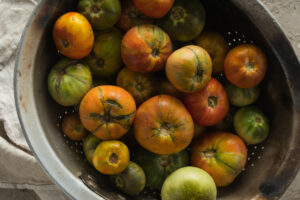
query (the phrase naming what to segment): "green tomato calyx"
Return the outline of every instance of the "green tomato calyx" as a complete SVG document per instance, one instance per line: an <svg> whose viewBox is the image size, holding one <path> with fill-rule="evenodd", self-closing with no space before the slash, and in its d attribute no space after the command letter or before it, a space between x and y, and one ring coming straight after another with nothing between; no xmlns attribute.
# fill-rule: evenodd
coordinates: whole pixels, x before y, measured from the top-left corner
<svg viewBox="0 0 300 200"><path fill-rule="evenodd" d="M251 62L250 60L245 66L248 71L253 71L255 66L255 63Z"/></svg>
<svg viewBox="0 0 300 200"><path fill-rule="evenodd" d="M66 39L62 39L61 42L64 48L68 48L70 45L69 41Z"/></svg>
<svg viewBox="0 0 300 200"><path fill-rule="evenodd" d="M101 7L98 6L98 5L93 5L91 8L91 10L93 13L97 13L101 11Z"/></svg>
<svg viewBox="0 0 300 200"><path fill-rule="evenodd" d="M160 50L157 48L153 48L152 51L152 56L155 57L159 57L160 53Z"/></svg>
<svg viewBox="0 0 300 200"><path fill-rule="evenodd" d="M211 97L208 97L207 102L208 100L208 106L212 108L215 108L218 104L218 97L213 96L209 96Z"/></svg>
<svg viewBox="0 0 300 200"><path fill-rule="evenodd" d="M203 152L203 153L205 157L210 159L215 157L216 151L212 149L208 150Z"/></svg>
<svg viewBox="0 0 300 200"><path fill-rule="evenodd" d="M162 156L164 157L160 157L158 160L159 165L165 168L166 167L170 166L172 163L172 158L168 156Z"/></svg>
<svg viewBox="0 0 300 200"><path fill-rule="evenodd" d="M171 17L176 21L178 21L182 20L185 16L185 11L182 7L176 6L178 7L174 7L171 12Z"/></svg>
<svg viewBox="0 0 300 200"><path fill-rule="evenodd" d="M160 134L164 136L168 136L172 133L174 132L174 126L169 123L165 122L163 122L160 127Z"/></svg>
<svg viewBox="0 0 300 200"><path fill-rule="evenodd" d="M109 162L112 164L117 164L119 159L118 155L114 153L112 153L109 157Z"/></svg>
<svg viewBox="0 0 300 200"><path fill-rule="evenodd" d="M104 59L100 58L99 58L96 60L96 64L98 68L103 68L105 64L105 63Z"/></svg>

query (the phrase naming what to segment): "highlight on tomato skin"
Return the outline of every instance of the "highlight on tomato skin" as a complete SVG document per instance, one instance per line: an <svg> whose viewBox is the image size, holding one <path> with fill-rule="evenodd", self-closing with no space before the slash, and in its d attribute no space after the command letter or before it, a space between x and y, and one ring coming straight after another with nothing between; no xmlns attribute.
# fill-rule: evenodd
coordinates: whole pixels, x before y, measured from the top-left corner
<svg viewBox="0 0 300 200"><path fill-rule="evenodd" d="M57 19L54 26L53 31L53 37L57 50L63 55L69 58L74 59L81 59L88 55L92 50L94 42L94 37L93 30L90 24L86 18L82 14L75 12L68 12Z"/></svg>

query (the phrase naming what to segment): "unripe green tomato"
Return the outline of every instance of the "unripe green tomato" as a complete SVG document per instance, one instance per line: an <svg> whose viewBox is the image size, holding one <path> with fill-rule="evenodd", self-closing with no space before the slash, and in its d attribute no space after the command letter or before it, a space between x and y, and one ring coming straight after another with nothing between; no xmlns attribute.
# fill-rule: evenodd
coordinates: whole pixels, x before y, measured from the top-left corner
<svg viewBox="0 0 300 200"><path fill-rule="evenodd" d="M268 119L263 113L261 110L255 107L245 107L240 109L235 113L234 118L234 127L237 133L246 143L251 144L257 144L263 142L267 137L269 133L269 123Z"/></svg>
<svg viewBox="0 0 300 200"><path fill-rule="evenodd" d="M52 68L48 76L48 89L50 94L56 102L63 106L72 106L78 104L81 100L84 95L89 91L92 85L92 75L90 70L88 66L81 63L80 61L63 58Z"/></svg>

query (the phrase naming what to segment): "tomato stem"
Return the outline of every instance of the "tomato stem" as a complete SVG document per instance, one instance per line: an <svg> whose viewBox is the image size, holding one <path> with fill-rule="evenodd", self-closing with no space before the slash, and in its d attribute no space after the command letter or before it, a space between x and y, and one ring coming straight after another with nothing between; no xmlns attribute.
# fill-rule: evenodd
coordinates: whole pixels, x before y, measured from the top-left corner
<svg viewBox="0 0 300 200"><path fill-rule="evenodd" d="M109 162L113 164L117 164L119 159L118 155L114 153L112 153L109 157Z"/></svg>
<svg viewBox="0 0 300 200"><path fill-rule="evenodd" d="M209 96L211 97L208 97L207 102L208 100L208 106L212 108L215 108L217 106L218 102L218 97L213 96Z"/></svg>
<svg viewBox="0 0 300 200"><path fill-rule="evenodd" d="M173 19L178 21L182 19L183 17L184 19L185 11L182 7L176 6L178 7L174 7L172 10L171 15Z"/></svg>
<svg viewBox="0 0 300 200"><path fill-rule="evenodd" d="M152 56L154 57L158 57L160 54L160 50L157 48L153 48L152 51Z"/></svg>
<svg viewBox="0 0 300 200"><path fill-rule="evenodd" d="M61 42L64 48L68 48L70 44L69 43L67 39L62 39Z"/></svg>

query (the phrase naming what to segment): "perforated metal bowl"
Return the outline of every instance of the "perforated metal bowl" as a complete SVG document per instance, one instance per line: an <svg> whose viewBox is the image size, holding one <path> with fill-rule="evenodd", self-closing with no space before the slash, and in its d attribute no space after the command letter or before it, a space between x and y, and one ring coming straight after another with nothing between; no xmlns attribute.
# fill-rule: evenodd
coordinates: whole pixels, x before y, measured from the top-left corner
<svg viewBox="0 0 300 200"><path fill-rule="evenodd" d="M254 43L263 48L267 55L269 67L268 72L263 84L261 103L269 116L271 125L270 135L265 143L255 146L248 146L249 150L248 164L245 169L232 185L218 190L218 198L224 200L238 200L279 199L294 178L300 166L300 67L299 62L293 51L291 46L277 23L259 1L253 0L244 1L236 0L202 0L208 12L206 28L220 31L225 35L230 47L243 43ZM138 197L128 197L118 192L108 184L107 177L96 172L85 160L82 151L82 143L69 141L61 132L59 125L60 118L73 110L60 107L51 99L47 91L47 74L58 58L51 36L52 27L56 19L63 13L73 8L74 1L68 0L42 0L32 15L23 35L15 70L15 97L20 121L27 140L36 157L49 175L71 198L83 200L104 199L116 200L121 199L159 199L159 192L147 191Z"/></svg>

